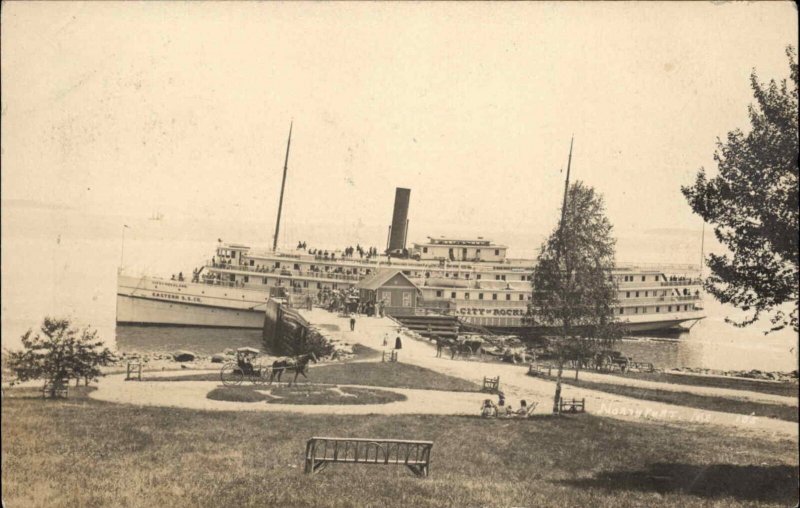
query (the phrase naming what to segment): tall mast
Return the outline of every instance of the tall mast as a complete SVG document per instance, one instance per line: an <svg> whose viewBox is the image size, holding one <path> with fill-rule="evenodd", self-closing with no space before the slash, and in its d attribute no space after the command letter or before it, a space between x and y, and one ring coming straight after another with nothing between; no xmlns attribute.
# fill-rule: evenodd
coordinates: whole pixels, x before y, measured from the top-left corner
<svg viewBox="0 0 800 508"><path fill-rule="evenodd" d="M565 184L562 207L562 213L561 220L559 228L559 244L561 244L561 236L563 235L563 231L566 215L567 198L568 194L570 174L572 153L573 148L574 134L571 139L567 171L566 175Z"/></svg>
<svg viewBox="0 0 800 508"><path fill-rule="evenodd" d="M279 201L279 205L272 250L276 251L279 234L281 215L287 173L288 165L288 160L293 121L290 124L290 129L287 144L281 189Z"/></svg>

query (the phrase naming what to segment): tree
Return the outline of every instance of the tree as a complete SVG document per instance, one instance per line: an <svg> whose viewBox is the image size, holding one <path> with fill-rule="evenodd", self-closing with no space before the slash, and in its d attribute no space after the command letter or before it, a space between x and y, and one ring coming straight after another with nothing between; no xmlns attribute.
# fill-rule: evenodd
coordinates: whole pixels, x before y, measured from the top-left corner
<svg viewBox="0 0 800 508"><path fill-rule="evenodd" d="M729 303L752 314L735 325L743 327L755 323L763 312L771 315L772 331L791 326L798 332L798 65L794 50L787 47L790 71L790 83L785 79L778 84L772 79L768 85L760 84L754 69L751 75L751 85L756 102L749 106L751 129L747 135L738 129L729 132L725 142L718 139L714 157L719 173L711 179L701 167L693 185L682 187L682 191L694 212L714 227L715 237L730 250L730 254L710 254L705 260L712 274L704 281L705 289L722 303ZM782 306L793 304L793 310L786 313Z"/></svg>
<svg viewBox="0 0 800 508"><path fill-rule="evenodd" d="M617 297L617 285L612 273L614 267L615 241L611 236L612 226L606 216L602 196L579 181L569 187L561 222L541 247L533 280L532 304L538 324L557 329L558 338L549 342L558 366L554 402L554 412L558 411L564 362L569 359L576 359L576 370L582 359L598 350L610 347L623 332L614 320L613 307Z"/></svg>
<svg viewBox="0 0 800 508"><path fill-rule="evenodd" d="M7 363L9 369L15 374L18 381L22 382L35 379L43 379L52 387L51 396L55 395L56 390L64 379L76 379L76 383L82 379L88 386L89 380L96 380L101 373L99 368L115 362L115 355L97 337L97 331L86 328L79 330L73 327L68 319L57 319L45 317L40 328L41 333L28 330L21 338L23 349L9 352Z"/></svg>

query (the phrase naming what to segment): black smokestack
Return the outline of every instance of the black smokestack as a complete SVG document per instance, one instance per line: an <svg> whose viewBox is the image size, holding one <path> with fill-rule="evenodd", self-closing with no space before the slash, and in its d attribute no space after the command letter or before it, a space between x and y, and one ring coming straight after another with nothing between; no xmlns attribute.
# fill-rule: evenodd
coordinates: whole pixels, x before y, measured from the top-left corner
<svg viewBox="0 0 800 508"><path fill-rule="evenodd" d="M390 252L401 251L405 249L407 233L408 219L408 213L410 197L410 189L402 188L396 188L396 192L388 251Z"/></svg>

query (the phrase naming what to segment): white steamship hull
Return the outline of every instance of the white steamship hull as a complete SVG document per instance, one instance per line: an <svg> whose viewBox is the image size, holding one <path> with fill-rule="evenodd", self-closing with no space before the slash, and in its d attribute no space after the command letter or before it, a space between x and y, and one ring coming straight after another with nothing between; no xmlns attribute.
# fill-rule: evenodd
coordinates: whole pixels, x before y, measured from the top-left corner
<svg viewBox="0 0 800 508"><path fill-rule="evenodd" d="M119 275L117 297L117 325L164 325L243 328L262 329L264 324L266 303L269 298L267 293L263 291L164 280L145 277L134 277Z"/></svg>

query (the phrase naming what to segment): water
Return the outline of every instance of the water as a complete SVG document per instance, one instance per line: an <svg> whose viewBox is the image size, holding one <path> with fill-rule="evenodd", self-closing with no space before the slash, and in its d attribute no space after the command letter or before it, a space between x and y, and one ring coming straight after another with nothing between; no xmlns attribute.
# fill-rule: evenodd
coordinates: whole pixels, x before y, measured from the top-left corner
<svg viewBox="0 0 800 508"><path fill-rule="evenodd" d="M93 215L77 211L26 206L3 205L2 213L2 347L19 348L19 336L29 328L36 328L44 315L72 317L77 324L93 326L111 346L122 350L169 351L188 349L207 354L218 352L227 347L256 346L260 343L260 331L164 327L115 327L116 276L122 253L123 223L131 227L125 231L124 262L127 272L167 276L180 271L187 275L212 255L217 239L244 242L261 248L267 243L271 229L261 223L232 220L228 222L193 218L181 220L167 217L160 221L138 218ZM705 303L708 317L687 333L669 341L644 339L623 342L619 348L639 361L650 361L661 367L701 367L725 370L751 369L789 371L797 368L797 335L787 330L765 336L758 328L738 329L724 322L725 316L738 314L708 297ZM700 237L676 232L660 232L619 238L618 259L627 261L697 263ZM311 247L332 248L358 242L366 246L381 246L385 239L385 229L355 222L346 224L288 225L287 244L306 239ZM511 256L532 255L542 236L499 230L487 235L512 246Z"/></svg>

